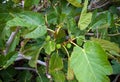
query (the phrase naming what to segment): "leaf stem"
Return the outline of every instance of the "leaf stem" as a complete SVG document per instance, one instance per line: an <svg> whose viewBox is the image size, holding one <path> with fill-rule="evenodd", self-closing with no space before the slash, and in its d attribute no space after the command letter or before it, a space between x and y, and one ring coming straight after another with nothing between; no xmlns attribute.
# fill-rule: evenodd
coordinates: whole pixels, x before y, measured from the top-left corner
<svg viewBox="0 0 120 82"><path fill-rule="evenodd" d="M47 28L47 30L53 33L55 33L55 31L51 29Z"/></svg>
<svg viewBox="0 0 120 82"><path fill-rule="evenodd" d="M63 45L62 45L66 52L69 59L69 55L70 56L68 51L66 47Z"/></svg>
<svg viewBox="0 0 120 82"><path fill-rule="evenodd" d="M77 44L72 41L69 42L72 43L74 45L79 47Z"/></svg>

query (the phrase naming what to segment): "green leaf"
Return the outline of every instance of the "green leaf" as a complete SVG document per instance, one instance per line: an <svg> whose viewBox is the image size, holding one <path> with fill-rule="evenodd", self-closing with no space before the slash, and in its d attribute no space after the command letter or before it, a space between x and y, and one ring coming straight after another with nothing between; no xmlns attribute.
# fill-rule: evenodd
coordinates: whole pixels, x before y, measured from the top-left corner
<svg viewBox="0 0 120 82"><path fill-rule="evenodd" d="M14 62L18 56L18 53L14 52L12 52L8 54L7 55L5 58L6 63L3 65L3 69L4 67L5 69L9 66L14 63Z"/></svg>
<svg viewBox="0 0 120 82"><path fill-rule="evenodd" d="M30 82L32 78L32 74L27 70L28 71L21 71L18 76L19 77L21 78L18 78L18 81L23 82Z"/></svg>
<svg viewBox="0 0 120 82"><path fill-rule="evenodd" d="M120 56L120 55L115 54L113 53L118 53L119 54L120 53L120 49L118 45L113 42L111 42L107 40L99 39L95 38L91 38L91 40L96 42L96 43L100 44L102 48L106 51L109 51L107 52L114 54L112 55Z"/></svg>
<svg viewBox="0 0 120 82"><path fill-rule="evenodd" d="M114 60L112 60L112 62L113 66L112 64L113 70L113 74L119 74L120 72L120 63Z"/></svg>
<svg viewBox="0 0 120 82"><path fill-rule="evenodd" d="M31 32L26 34L27 35L22 35L26 38L40 38L42 36L46 34L47 30L46 26L44 25L39 25L36 29Z"/></svg>
<svg viewBox="0 0 120 82"><path fill-rule="evenodd" d="M48 55L50 55L52 51L53 52L55 49L55 42L54 41L50 41L46 43L44 47L45 51Z"/></svg>
<svg viewBox="0 0 120 82"><path fill-rule="evenodd" d="M65 76L63 72L61 71L54 71L56 72L52 72L52 75L54 79L54 82L65 82Z"/></svg>
<svg viewBox="0 0 120 82"><path fill-rule="evenodd" d="M16 72L14 68L15 67L9 66L8 68L4 70L0 70L0 77L2 78L2 82L9 82L15 80L13 78L16 74Z"/></svg>
<svg viewBox="0 0 120 82"><path fill-rule="evenodd" d="M5 56L4 55L0 55L0 67L2 67L6 62Z"/></svg>
<svg viewBox="0 0 120 82"><path fill-rule="evenodd" d="M53 53L50 59L49 65L50 67L49 68L50 72L61 70L63 67L63 63L62 59L58 54L54 53Z"/></svg>
<svg viewBox="0 0 120 82"><path fill-rule="evenodd" d="M81 13L79 22L78 23L78 27L82 30L84 30L91 22L92 17L92 13L91 12L87 13L87 10L88 0L85 0L84 5L84 6Z"/></svg>
<svg viewBox="0 0 120 82"><path fill-rule="evenodd" d="M49 80L44 74L40 74L41 77L37 76L36 78L36 82L49 82Z"/></svg>
<svg viewBox="0 0 120 82"><path fill-rule="evenodd" d="M9 13L5 12L4 13L0 13L0 21L1 23L6 22L11 19L12 19L12 18Z"/></svg>
<svg viewBox="0 0 120 82"><path fill-rule="evenodd" d="M69 18L67 19L67 23L68 33L71 35L79 35L81 33L78 27L77 26L75 21L74 18Z"/></svg>
<svg viewBox="0 0 120 82"><path fill-rule="evenodd" d="M26 27L30 30L33 30L34 28L39 26L40 25L45 25L45 21L43 15L42 14L30 11L26 11L16 14L10 13L16 18L12 18L14 19L8 21L7 24L8 27L12 27L17 26Z"/></svg>
<svg viewBox="0 0 120 82"><path fill-rule="evenodd" d="M100 19L93 24L90 28L92 29L101 28L101 26L105 25L106 21L105 18L101 18L103 19Z"/></svg>
<svg viewBox="0 0 120 82"><path fill-rule="evenodd" d="M18 36L17 35L10 46L9 52L15 51L16 47L19 43L19 39L20 40Z"/></svg>
<svg viewBox="0 0 120 82"><path fill-rule="evenodd" d="M75 75L79 82L110 82L109 78L106 76L112 74L112 68L107 58L107 56L103 49L102 50L101 46L94 42L90 41L86 42L84 45L84 49L83 49L79 47L74 47L74 49L71 56L71 61L70 63L71 67L73 70L75 74ZM87 76L87 80L86 78Z"/></svg>
<svg viewBox="0 0 120 82"><path fill-rule="evenodd" d="M21 0L12 0L13 2L17 4L21 2Z"/></svg>
<svg viewBox="0 0 120 82"><path fill-rule="evenodd" d="M38 5L40 1L41 0L25 0L25 2L24 6L28 8L28 7L32 7L34 5Z"/></svg>
<svg viewBox="0 0 120 82"><path fill-rule="evenodd" d="M81 1L82 2L81 0L66 0L74 6L77 7L82 7Z"/></svg>
<svg viewBox="0 0 120 82"><path fill-rule="evenodd" d="M111 26L114 21L112 16L110 12L106 11L105 12L98 15L92 18L94 18L92 21L92 23L90 27L91 29L102 28L106 28Z"/></svg>
<svg viewBox="0 0 120 82"><path fill-rule="evenodd" d="M85 37L83 36L79 36L77 39L77 43L80 47L82 45L85 39Z"/></svg>
<svg viewBox="0 0 120 82"><path fill-rule="evenodd" d="M74 79L74 75L73 71L70 66L70 58L68 58L68 65L67 76L67 80L73 80Z"/></svg>
<svg viewBox="0 0 120 82"><path fill-rule="evenodd" d="M39 56L40 50L41 52L42 47L40 48L38 48L35 52L35 54L33 54L31 60L29 61L29 65L32 67L36 67L38 58Z"/></svg>

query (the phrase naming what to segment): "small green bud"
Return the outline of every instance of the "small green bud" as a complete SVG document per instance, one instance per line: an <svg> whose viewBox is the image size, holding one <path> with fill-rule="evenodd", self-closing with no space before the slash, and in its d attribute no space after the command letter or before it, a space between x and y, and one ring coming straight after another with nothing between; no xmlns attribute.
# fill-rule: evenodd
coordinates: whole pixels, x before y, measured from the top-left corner
<svg viewBox="0 0 120 82"><path fill-rule="evenodd" d="M48 35L45 40L48 41L49 41L51 37Z"/></svg>
<svg viewBox="0 0 120 82"><path fill-rule="evenodd" d="M57 44L56 46L58 50L59 49L61 48L61 44Z"/></svg>
<svg viewBox="0 0 120 82"><path fill-rule="evenodd" d="M69 42L67 45L67 48L71 48L71 44Z"/></svg>

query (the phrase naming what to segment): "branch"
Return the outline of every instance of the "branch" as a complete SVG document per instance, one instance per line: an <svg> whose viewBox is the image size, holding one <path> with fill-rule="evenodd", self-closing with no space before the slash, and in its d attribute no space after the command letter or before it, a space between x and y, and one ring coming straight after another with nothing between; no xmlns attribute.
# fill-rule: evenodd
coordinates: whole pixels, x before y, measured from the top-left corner
<svg viewBox="0 0 120 82"><path fill-rule="evenodd" d="M88 9L89 11L93 10L104 7L105 6L109 4L111 2L108 0L104 0L98 1L94 0L96 1L92 0L89 6L88 5Z"/></svg>
<svg viewBox="0 0 120 82"><path fill-rule="evenodd" d="M6 49L4 51L4 55L6 55L8 53L10 46L14 40L15 38L15 37L19 31L20 27L17 27L15 31L11 33L11 34L7 42L6 43Z"/></svg>
<svg viewBox="0 0 120 82"><path fill-rule="evenodd" d="M108 36L113 37L111 36L116 36L120 35L120 33L116 33L118 34L108 34ZM87 33L84 35L93 36L96 34L92 33Z"/></svg>
<svg viewBox="0 0 120 82"><path fill-rule="evenodd" d="M47 78L51 81L49 82L52 82L52 77L49 73L49 64L50 56L48 55L46 59L46 74Z"/></svg>
<svg viewBox="0 0 120 82"><path fill-rule="evenodd" d="M35 12L37 12L43 8L44 4L42 4L42 5L37 7L34 9L32 10Z"/></svg>
<svg viewBox="0 0 120 82"><path fill-rule="evenodd" d="M118 74L114 80L111 82L117 82L117 81L120 76L120 74Z"/></svg>
<svg viewBox="0 0 120 82"><path fill-rule="evenodd" d="M36 73L37 73L37 70L32 68L26 67L15 67L16 70L27 70L32 71Z"/></svg>
<svg viewBox="0 0 120 82"><path fill-rule="evenodd" d="M19 53L18 56L19 57L15 60L18 61L23 59L30 60L31 60L31 57L26 57L21 53ZM40 60L37 60L37 63L41 65L46 66L46 63Z"/></svg>
<svg viewBox="0 0 120 82"><path fill-rule="evenodd" d="M118 34L108 34L108 36L116 36L120 35L120 33L116 33Z"/></svg>

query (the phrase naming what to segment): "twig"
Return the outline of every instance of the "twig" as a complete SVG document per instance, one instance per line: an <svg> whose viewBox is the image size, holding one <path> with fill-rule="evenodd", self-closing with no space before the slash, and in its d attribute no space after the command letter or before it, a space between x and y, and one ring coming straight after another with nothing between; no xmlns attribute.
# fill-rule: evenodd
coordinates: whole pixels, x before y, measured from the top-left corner
<svg viewBox="0 0 120 82"><path fill-rule="evenodd" d="M79 47L77 44L71 41L69 42L78 47Z"/></svg>
<svg viewBox="0 0 120 82"><path fill-rule="evenodd" d="M118 74L114 80L111 82L117 82L117 81L120 76L120 74Z"/></svg>
<svg viewBox="0 0 120 82"><path fill-rule="evenodd" d="M62 45L65 50L69 59L69 56L70 58L69 53L68 51L64 45Z"/></svg>
<svg viewBox="0 0 120 82"><path fill-rule="evenodd" d="M120 33L116 33L118 34L108 34L108 36L116 36L120 35Z"/></svg>
<svg viewBox="0 0 120 82"><path fill-rule="evenodd" d="M52 82L52 77L49 73L49 64L50 56L48 55L46 59L46 74L47 78L51 81L49 82Z"/></svg>
<svg viewBox="0 0 120 82"><path fill-rule="evenodd" d="M51 29L47 28L47 30L53 33L55 33L55 31Z"/></svg>
<svg viewBox="0 0 120 82"><path fill-rule="evenodd" d="M37 7L32 11L37 12L43 8L44 4L41 4L43 5Z"/></svg>
<svg viewBox="0 0 120 82"><path fill-rule="evenodd" d="M113 37L111 36L116 36L120 35L120 33L116 33L118 34L108 34L108 36ZM84 35L93 36L96 34L92 33L87 33Z"/></svg>
<svg viewBox="0 0 120 82"><path fill-rule="evenodd" d="M99 6L99 4L96 4L100 2L94 2L94 0L92 0L89 6L88 5L88 9L89 11L93 10L104 7L105 6L111 2L109 0L105 0L105 2L101 4L101 2ZM92 5L96 5L95 6L93 9ZM107 2L106 3L106 1L107 1Z"/></svg>
<svg viewBox="0 0 120 82"><path fill-rule="evenodd" d="M30 60L31 60L31 57L26 57L21 53L19 53L18 56L19 57L15 60L18 61L23 59ZM37 63L41 65L46 66L46 63L40 60L37 60Z"/></svg>
<svg viewBox="0 0 120 82"><path fill-rule="evenodd" d="M99 35L98 28L96 28L96 37L99 38Z"/></svg>
<svg viewBox="0 0 120 82"><path fill-rule="evenodd" d="M27 70L32 71L36 73L37 73L36 69L31 68L27 67L15 67L16 70Z"/></svg>
<svg viewBox="0 0 120 82"><path fill-rule="evenodd" d="M33 11L36 12L40 11L42 8L47 7L47 0L44 0L42 4L37 7L34 8Z"/></svg>
<svg viewBox="0 0 120 82"><path fill-rule="evenodd" d="M14 40L16 35L18 32L20 28L21 27L17 27L15 31L11 33L11 34L7 42L6 43L6 49L4 51L4 55L6 55L8 53L10 46Z"/></svg>

